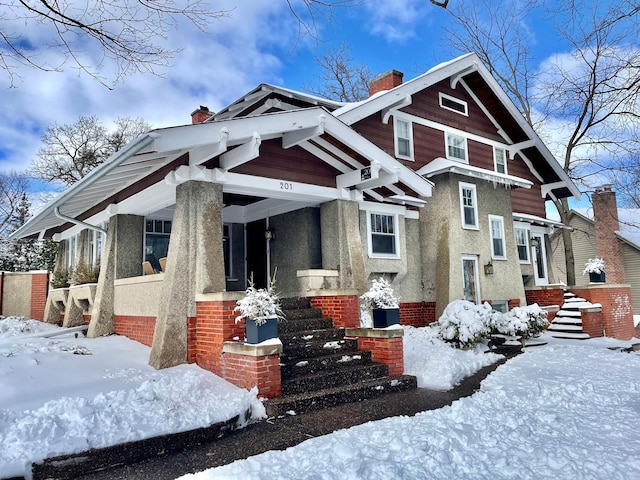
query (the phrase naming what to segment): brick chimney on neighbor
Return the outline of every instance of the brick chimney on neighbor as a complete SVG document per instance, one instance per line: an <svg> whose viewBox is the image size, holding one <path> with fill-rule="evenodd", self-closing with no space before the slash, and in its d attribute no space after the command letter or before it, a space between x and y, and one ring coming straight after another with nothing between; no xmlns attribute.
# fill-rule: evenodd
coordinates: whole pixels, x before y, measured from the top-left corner
<svg viewBox="0 0 640 480"><path fill-rule="evenodd" d="M619 284L625 283L624 269L621 246L616 234L620 227L615 193L610 186L605 186L601 188L597 188L592 197L597 253L598 257L603 258L605 262L605 267L606 283Z"/></svg>
<svg viewBox="0 0 640 480"><path fill-rule="evenodd" d="M402 84L403 82L403 73L396 70L391 70L387 72L379 75L369 82L369 95L372 96L380 91L389 90Z"/></svg>
<svg viewBox="0 0 640 480"><path fill-rule="evenodd" d="M201 123L205 121L213 115L213 112L209 111L208 107L201 105L198 109L194 110L191 114L192 124L196 124Z"/></svg>

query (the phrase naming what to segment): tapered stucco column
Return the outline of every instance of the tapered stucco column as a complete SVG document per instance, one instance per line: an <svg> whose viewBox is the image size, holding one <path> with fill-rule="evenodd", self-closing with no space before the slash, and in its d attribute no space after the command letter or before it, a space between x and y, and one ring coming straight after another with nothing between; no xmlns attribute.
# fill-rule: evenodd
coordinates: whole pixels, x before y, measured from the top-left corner
<svg viewBox="0 0 640 480"><path fill-rule="evenodd" d="M176 208L173 221L162 293L149 363L156 368L165 368L187 362L187 332L188 318L196 315L195 294L222 292L225 288L224 259L223 255L222 192L222 185L208 182L190 180L177 186L176 191Z"/></svg>
<svg viewBox="0 0 640 480"><path fill-rule="evenodd" d="M367 285L364 256L366 249L363 245L360 233L359 218L359 210L357 202L342 200L336 200L321 205L322 253L322 263L324 269L339 271L340 289L356 289L360 295L368 289Z"/></svg>
<svg viewBox="0 0 640 480"><path fill-rule="evenodd" d="M110 218L105 245L101 260L101 265L91 318L87 335L92 338L114 333L114 280L121 278L127 278L140 275L142 258L142 244L144 232L144 217L132 215L116 215Z"/></svg>

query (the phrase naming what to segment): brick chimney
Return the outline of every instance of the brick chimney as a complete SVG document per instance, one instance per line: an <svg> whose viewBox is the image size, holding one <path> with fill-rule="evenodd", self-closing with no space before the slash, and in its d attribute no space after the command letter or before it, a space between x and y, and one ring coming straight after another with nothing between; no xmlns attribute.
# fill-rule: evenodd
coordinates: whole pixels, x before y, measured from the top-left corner
<svg viewBox="0 0 640 480"><path fill-rule="evenodd" d="M611 186L605 186L601 188L596 188L595 192L592 196L596 241L597 255L605 260L605 265L606 283L620 284L625 283L624 269L622 256L621 245L616 235L616 231L620 229L616 199L616 194L612 191Z"/></svg>
<svg viewBox="0 0 640 480"><path fill-rule="evenodd" d="M191 114L192 124L196 124L201 123L205 121L213 115L213 112L209 111L208 107L201 105L198 109L194 110Z"/></svg>
<svg viewBox="0 0 640 480"><path fill-rule="evenodd" d="M372 96L380 91L389 90L402 84L403 82L403 73L396 70L391 70L387 72L379 75L369 82L369 95Z"/></svg>

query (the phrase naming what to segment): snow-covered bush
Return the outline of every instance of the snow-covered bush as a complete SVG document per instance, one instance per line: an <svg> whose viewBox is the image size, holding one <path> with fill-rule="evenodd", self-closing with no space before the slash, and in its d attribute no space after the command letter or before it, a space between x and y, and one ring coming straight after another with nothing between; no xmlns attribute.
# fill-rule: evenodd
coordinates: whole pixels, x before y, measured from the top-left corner
<svg viewBox="0 0 640 480"><path fill-rule="evenodd" d="M387 280L381 277L381 278L373 280L371 288L360 297L364 304L368 308L376 308L380 309L399 308L399 299L395 295L391 286Z"/></svg>
<svg viewBox="0 0 640 480"><path fill-rule="evenodd" d="M599 274L604 273L605 269L605 263L603 259L597 257L593 259L589 259L585 264L585 267L583 271L583 275L592 273Z"/></svg>
<svg viewBox="0 0 640 480"><path fill-rule="evenodd" d="M541 308L536 303L525 307L516 307L504 314L501 314L498 321L494 327L497 332L505 335L520 336L527 338L537 335L542 332L549 323L547 319L547 312Z"/></svg>
<svg viewBox="0 0 640 480"><path fill-rule="evenodd" d="M279 305L279 299L275 289L275 271L273 278L268 288L256 288L253 279L253 275L248 281L249 285L245 292L245 296L240 300L237 301L234 311L241 313L235 319L236 323L241 321L243 318L254 321L258 326L263 325L270 318L282 318L283 313Z"/></svg>
<svg viewBox="0 0 640 480"><path fill-rule="evenodd" d="M434 326L439 329L439 336L444 340L464 349L472 348L479 342L490 334L495 321L494 316L500 312L495 312L488 303L482 305L478 305L466 300L457 300L450 303L445 309L442 315Z"/></svg>

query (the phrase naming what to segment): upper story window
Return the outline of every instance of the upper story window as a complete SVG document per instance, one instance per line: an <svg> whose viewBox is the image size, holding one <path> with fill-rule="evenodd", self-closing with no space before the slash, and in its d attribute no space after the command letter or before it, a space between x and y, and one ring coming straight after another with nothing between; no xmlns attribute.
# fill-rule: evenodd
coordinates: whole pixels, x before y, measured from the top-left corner
<svg viewBox="0 0 640 480"><path fill-rule="evenodd" d="M489 215L492 259L506 259L506 253L504 229L504 224L503 217L499 216Z"/></svg>
<svg viewBox="0 0 640 480"><path fill-rule="evenodd" d="M462 227L466 229L478 229L478 212L477 208L476 185L459 182L459 184Z"/></svg>
<svg viewBox="0 0 640 480"><path fill-rule="evenodd" d="M397 215L393 214L370 213L367 218L368 219L369 243L369 254L371 257L392 258L398 258L398 238Z"/></svg>
<svg viewBox="0 0 640 480"><path fill-rule="evenodd" d="M506 153L505 149L497 147L494 147L494 159L495 171L503 174L507 174Z"/></svg>
<svg viewBox="0 0 640 480"><path fill-rule="evenodd" d="M518 228L517 226L514 230L517 249L520 263L530 264L529 247L529 234L528 230L524 228Z"/></svg>
<svg viewBox="0 0 640 480"><path fill-rule="evenodd" d="M411 122L400 119L394 118L395 153L396 157L410 160L414 159L413 150L412 126Z"/></svg>
<svg viewBox="0 0 640 480"><path fill-rule="evenodd" d="M466 138L461 136L450 133L446 133L447 157L448 158L453 160L460 161L467 163L467 143Z"/></svg>
<svg viewBox="0 0 640 480"><path fill-rule="evenodd" d="M464 115L468 115L468 106L467 102L463 101L451 96L447 95L443 93L439 93L439 102L441 107Z"/></svg>

